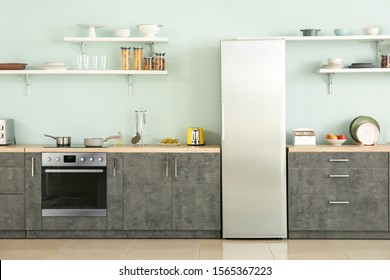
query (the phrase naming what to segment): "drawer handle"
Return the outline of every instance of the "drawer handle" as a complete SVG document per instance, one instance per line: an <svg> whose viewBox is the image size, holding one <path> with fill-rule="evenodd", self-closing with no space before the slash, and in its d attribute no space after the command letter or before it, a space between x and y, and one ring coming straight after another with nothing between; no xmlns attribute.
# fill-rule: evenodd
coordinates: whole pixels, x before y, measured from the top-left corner
<svg viewBox="0 0 390 280"><path fill-rule="evenodd" d="M348 174L329 174L328 177L333 178L348 178L351 176Z"/></svg>
<svg viewBox="0 0 390 280"><path fill-rule="evenodd" d="M349 204L349 201L330 201L327 203L332 204Z"/></svg>
<svg viewBox="0 0 390 280"><path fill-rule="evenodd" d="M344 159L342 158L340 159L328 159L329 162L349 162L349 159L348 158Z"/></svg>

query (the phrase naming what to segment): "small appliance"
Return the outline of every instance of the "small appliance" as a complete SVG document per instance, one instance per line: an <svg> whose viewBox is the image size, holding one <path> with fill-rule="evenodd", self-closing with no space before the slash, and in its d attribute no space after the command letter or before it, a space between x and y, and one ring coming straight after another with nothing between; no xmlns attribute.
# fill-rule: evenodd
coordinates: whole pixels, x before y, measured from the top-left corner
<svg viewBox="0 0 390 280"><path fill-rule="evenodd" d="M187 145L192 146L198 146L205 145L203 128L199 127L189 127L187 133Z"/></svg>
<svg viewBox="0 0 390 280"><path fill-rule="evenodd" d="M14 133L14 120L12 119L0 119L0 145L4 145L15 144Z"/></svg>

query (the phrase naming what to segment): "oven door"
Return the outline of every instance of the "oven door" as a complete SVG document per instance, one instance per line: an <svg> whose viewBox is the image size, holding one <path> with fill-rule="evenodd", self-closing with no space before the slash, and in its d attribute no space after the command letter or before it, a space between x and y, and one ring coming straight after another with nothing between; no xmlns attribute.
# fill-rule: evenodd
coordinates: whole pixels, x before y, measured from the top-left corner
<svg viewBox="0 0 390 280"><path fill-rule="evenodd" d="M106 167L42 167L42 216L106 216L107 192L107 182Z"/></svg>

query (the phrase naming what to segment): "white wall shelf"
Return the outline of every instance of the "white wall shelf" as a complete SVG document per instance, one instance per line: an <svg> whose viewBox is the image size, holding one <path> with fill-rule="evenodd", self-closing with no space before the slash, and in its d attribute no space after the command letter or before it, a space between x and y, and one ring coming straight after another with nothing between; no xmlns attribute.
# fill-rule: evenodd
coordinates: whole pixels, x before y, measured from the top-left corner
<svg viewBox="0 0 390 280"><path fill-rule="evenodd" d="M133 95L133 75L167 75L169 71L141 70L1 70L0 75L20 75L24 76L26 84L26 95L31 95L32 89L31 75L126 75L128 78L128 91L129 95Z"/></svg>

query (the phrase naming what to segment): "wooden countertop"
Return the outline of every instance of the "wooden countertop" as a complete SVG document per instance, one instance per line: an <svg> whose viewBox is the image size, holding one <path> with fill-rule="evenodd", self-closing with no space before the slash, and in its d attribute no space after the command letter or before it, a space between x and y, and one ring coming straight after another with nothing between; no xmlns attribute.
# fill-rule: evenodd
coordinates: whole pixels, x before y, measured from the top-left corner
<svg viewBox="0 0 390 280"><path fill-rule="evenodd" d="M288 152L292 153L295 152L390 152L390 145L377 145L372 146L350 145L340 145L342 146L329 145L301 146L288 145L287 148Z"/></svg>
<svg viewBox="0 0 390 280"><path fill-rule="evenodd" d="M115 145L105 148L65 148L61 147L45 148L45 145L38 145L14 145L0 146L0 153L5 152L37 152L35 153L44 152L99 152L122 153L173 153L171 152L180 153L220 153L220 147L217 145L193 146L181 145L177 146L155 145Z"/></svg>

